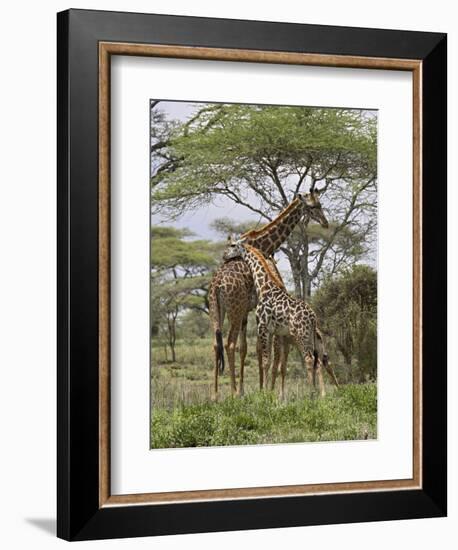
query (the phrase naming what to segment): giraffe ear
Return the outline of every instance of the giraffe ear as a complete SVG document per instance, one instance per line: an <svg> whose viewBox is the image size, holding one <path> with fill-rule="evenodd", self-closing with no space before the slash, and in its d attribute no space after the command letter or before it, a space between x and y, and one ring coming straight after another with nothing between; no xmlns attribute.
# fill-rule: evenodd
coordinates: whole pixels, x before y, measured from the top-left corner
<svg viewBox="0 0 458 550"><path fill-rule="evenodd" d="M232 241L232 236L229 234L227 238L228 243L231 243Z"/></svg>
<svg viewBox="0 0 458 550"><path fill-rule="evenodd" d="M304 202L309 206L313 206L314 202L312 194L313 192L311 193L308 193L303 196L304 198Z"/></svg>

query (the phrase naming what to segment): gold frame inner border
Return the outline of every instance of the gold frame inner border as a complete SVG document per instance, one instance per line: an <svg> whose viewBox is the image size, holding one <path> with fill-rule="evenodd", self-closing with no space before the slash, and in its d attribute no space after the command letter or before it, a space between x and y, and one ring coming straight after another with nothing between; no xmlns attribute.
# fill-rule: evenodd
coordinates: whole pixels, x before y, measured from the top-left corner
<svg viewBox="0 0 458 550"><path fill-rule="evenodd" d="M421 459L422 455L421 440L422 413L421 394L421 362L422 328L421 309L422 261L421 229L422 217L421 190L422 80L422 61L413 59L401 59L251 50L108 42L99 42L99 190L98 194L99 208L99 385L99 507L180 502L282 497L331 493L346 493L397 490L413 490L422 488ZM112 495L110 489L110 294L110 81L111 55L154 57L316 66L411 71L413 78L413 180L412 184L413 198L413 443L413 477L409 479L377 480L357 482L313 484L247 488L220 489L136 494Z"/></svg>

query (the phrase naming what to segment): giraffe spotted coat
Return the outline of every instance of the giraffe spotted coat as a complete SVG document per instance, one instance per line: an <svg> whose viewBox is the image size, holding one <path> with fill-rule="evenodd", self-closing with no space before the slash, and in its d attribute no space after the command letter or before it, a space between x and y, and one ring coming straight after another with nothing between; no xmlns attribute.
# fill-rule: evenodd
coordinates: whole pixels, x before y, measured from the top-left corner
<svg viewBox="0 0 458 550"><path fill-rule="evenodd" d="M247 351L246 330L248 315L249 311L254 308L256 301L252 277L250 272L238 253L234 254L234 247L229 246L223 257L224 261L215 272L210 283L209 294L209 311L214 333L214 399L218 397L218 376L224 369L224 348L222 330L226 315L229 322L229 330L227 338L226 348L231 380L231 390L233 394L243 394L244 364ZM288 237L299 221L303 218L306 226L312 218L324 227L328 227L328 222L322 210L318 191L312 191L308 194L299 195L270 223L258 230L251 231L241 236L242 240L255 246L268 256L272 255ZM238 391L235 378L235 347L240 333L240 383ZM260 386L263 386L262 372L260 369Z"/></svg>
<svg viewBox="0 0 458 550"><path fill-rule="evenodd" d="M318 364L318 358L316 338L317 330L317 322L316 315L311 307L301 299L289 295L277 273L259 250L249 245L237 244L237 248L250 269L254 282L257 294L258 302L256 309L256 316L258 331L258 351L260 355L264 380L266 384L271 361L272 336L290 337L297 347L308 369L312 369L314 386L316 381L315 371Z"/></svg>

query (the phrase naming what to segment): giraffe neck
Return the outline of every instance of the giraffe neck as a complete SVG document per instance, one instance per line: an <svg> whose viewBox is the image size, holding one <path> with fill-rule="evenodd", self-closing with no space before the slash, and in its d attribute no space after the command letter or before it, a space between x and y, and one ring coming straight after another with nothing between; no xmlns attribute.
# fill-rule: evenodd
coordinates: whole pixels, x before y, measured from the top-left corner
<svg viewBox="0 0 458 550"><path fill-rule="evenodd" d="M266 257L270 256L284 243L300 220L306 214L307 208L300 199L296 198L291 202L289 206L285 209L271 222L258 231L254 230L242 235L242 239L245 239L245 243L249 244L260 250Z"/></svg>
<svg viewBox="0 0 458 550"><path fill-rule="evenodd" d="M270 288L274 285L280 288L284 288L283 281L277 276L277 271L273 269L261 252L255 248L249 245L245 245L245 260L249 267L252 274L255 286L258 294L262 294L262 292Z"/></svg>

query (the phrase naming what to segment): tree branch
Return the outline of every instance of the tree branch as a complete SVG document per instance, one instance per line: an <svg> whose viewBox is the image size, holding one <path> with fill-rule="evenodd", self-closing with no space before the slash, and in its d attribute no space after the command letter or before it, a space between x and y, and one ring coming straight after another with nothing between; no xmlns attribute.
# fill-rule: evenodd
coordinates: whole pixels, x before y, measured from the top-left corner
<svg viewBox="0 0 458 550"><path fill-rule="evenodd" d="M356 202L361 192L365 190L375 179L375 177L371 177L364 185L359 188L357 192L353 194L349 207L347 211L341 224L335 227L334 231L332 233L327 245L325 245L320 255L314 270L311 275L312 279L316 278L322 266L326 254L332 245L336 236L342 231L342 229L348 225L350 216L355 209Z"/></svg>
<svg viewBox="0 0 458 550"><path fill-rule="evenodd" d="M271 178L277 188L279 192L283 202L283 206L286 206L289 202L284 190L281 182L278 175L277 167L275 166L269 160L265 163L269 170Z"/></svg>
<svg viewBox="0 0 458 550"><path fill-rule="evenodd" d="M230 190L229 188L225 187L224 190L218 191L216 193L222 194L231 198L236 203L241 205L258 214L269 221L272 221L272 218L262 211L254 207L248 203L240 199L237 194Z"/></svg>

